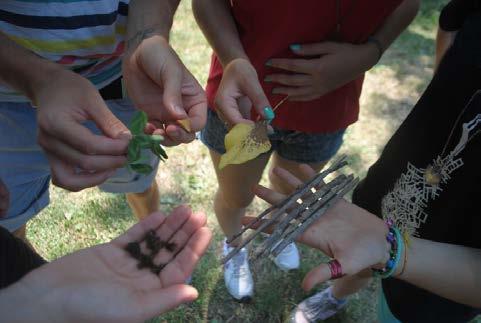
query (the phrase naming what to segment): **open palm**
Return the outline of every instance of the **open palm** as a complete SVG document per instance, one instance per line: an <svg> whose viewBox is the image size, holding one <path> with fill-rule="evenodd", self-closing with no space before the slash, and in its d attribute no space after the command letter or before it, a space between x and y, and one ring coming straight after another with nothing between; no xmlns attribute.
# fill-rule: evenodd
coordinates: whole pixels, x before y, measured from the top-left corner
<svg viewBox="0 0 481 323"><path fill-rule="evenodd" d="M40 305L46 310L57 314L60 307L63 311L58 315L52 315L51 322L141 322L175 307L183 303L193 301L197 296L197 291L184 283L207 248L211 238L210 230L205 227L206 219L203 214L193 214L188 207L178 207L168 218L159 213L152 215L133 227L124 234L109 243L82 250L61 258L30 273L22 282L38 297ZM164 249L155 257L155 262L168 263L158 276L147 269L138 270L136 261L123 249L130 241L140 241L149 230L155 230L160 239L169 239L177 245L172 253Z"/></svg>

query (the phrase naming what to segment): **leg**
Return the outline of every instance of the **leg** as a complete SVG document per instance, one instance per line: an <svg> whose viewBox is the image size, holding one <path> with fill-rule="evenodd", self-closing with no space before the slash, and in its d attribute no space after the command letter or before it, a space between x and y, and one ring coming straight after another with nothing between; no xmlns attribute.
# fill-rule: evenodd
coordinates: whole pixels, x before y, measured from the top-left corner
<svg viewBox="0 0 481 323"><path fill-rule="evenodd" d="M300 175L299 167L300 163L286 159L280 156L274 152L272 165L269 171L269 178L272 189L276 191L280 192L284 194L289 194L293 192L290 186L286 185L286 183L280 179L273 173L273 169L276 167L282 168L287 170L295 176L303 181L309 180ZM326 165L328 161L316 163L308 163L314 169L316 173L320 171Z"/></svg>
<svg viewBox="0 0 481 323"><path fill-rule="evenodd" d="M13 235L17 237L18 238L22 239L27 246L34 251L36 250L34 248L28 240L26 236L26 223L25 225L14 231L13 230Z"/></svg>
<svg viewBox="0 0 481 323"><path fill-rule="evenodd" d="M214 210L221 228L226 236L229 238L241 230L241 218L244 216L246 207L252 202L254 195L252 191L252 187L259 182L265 167L269 159L269 154L264 154L249 162L239 165L230 165L221 170L217 169L220 159L220 154L210 149L210 154L213 162L217 177L219 186L214 199ZM237 239L231 244L235 246L240 243L240 239Z"/></svg>
<svg viewBox="0 0 481 323"><path fill-rule="evenodd" d="M139 193L127 193L126 195L127 201L135 216L140 220L146 217L150 214L159 210L160 200L160 195L158 185L155 179L152 184L146 191Z"/></svg>

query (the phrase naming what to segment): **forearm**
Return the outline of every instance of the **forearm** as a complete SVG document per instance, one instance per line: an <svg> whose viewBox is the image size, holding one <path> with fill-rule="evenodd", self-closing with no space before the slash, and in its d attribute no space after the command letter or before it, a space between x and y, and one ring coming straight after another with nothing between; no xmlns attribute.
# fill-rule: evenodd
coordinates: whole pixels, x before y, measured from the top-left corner
<svg viewBox="0 0 481 323"><path fill-rule="evenodd" d="M240 40L233 16L232 15L229 0L193 0L193 7L194 15L201 29L215 52L221 63L225 67L231 61L237 58L241 58L248 59Z"/></svg>
<svg viewBox="0 0 481 323"><path fill-rule="evenodd" d="M420 3L420 0L404 0L396 9L386 20L382 26L376 32L373 36L380 42L383 50L386 50L394 41L407 27L411 23L415 17L418 11Z"/></svg>
<svg viewBox="0 0 481 323"><path fill-rule="evenodd" d="M167 40L169 39L169 35L173 22L173 18L179 4L180 0L134 0L130 2L128 19L127 24L127 32L126 36L128 48L136 47L142 40L154 34L161 35Z"/></svg>
<svg viewBox="0 0 481 323"><path fill-rule="evenodd" d="M30 100L35 101L35 91L45 83L47 76L51 76L54 72L63 69L61 66L38 56L32 52L18 45L0 32L0 82L5 84L28 97Z"/></svg>
<svg viewBox="0 0 481 323"><path fill-rule="evenodd" d="M459 303L481 308L481 250L454 245L434 242L422 239L413 238L408 249L407 261L404 273L398 278L429 291L435 294Z"/></svg>
<svg viewBox="0 0 481 323"><path fill-rule="evenodd" d="M438 28L436 40L436 44L435 65L435 70L437 70L437 68L447 50L449 49L453 42L456 36L456 32L445 31L441 28Z"/></svg>

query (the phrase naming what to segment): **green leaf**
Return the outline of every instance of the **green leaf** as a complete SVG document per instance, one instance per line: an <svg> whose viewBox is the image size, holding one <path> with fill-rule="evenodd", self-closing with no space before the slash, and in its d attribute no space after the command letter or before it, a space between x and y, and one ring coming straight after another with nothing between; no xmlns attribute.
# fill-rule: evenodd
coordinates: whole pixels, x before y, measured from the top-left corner
<svg viewBox="0 0 481 323"><path fill-rule="evenodd" d="M140 174L144 174L145 175L150 174L153 170L153 169L150 165L146 164L131 164L129 167L134 171Z"/></svg>
<svg viewBox="0 0 481 323"><path fill-rule="evenodd" d="M165 151L160 145L157 144L153 144L151 148L152 152L162 160L162 158L167 159L168 159L168 156Z"/></svg>
<svg viewBox="0 0 481 323"><path fill-rule="evenodd" d="M131 140L128 147L128 151L127 156L129 164L130 163L137 161L140 158L141 152L140 146L138 142L135 139L135 138Z"/></svg>
<svg viewBox="0 0 481 323"><path fill-rule="evenodd" d="M151 135L151 140L156 143L160 145L162 141L164 138L163 136L159 135Z"/></svg>
<svg viewBox="0 0 481 323"><path fill-rule="evenodd" d="M148 119L146 113L142 111L137 111L132 119L130 123L130 130L133 135L135 135L144 134L144 130L146 126Z"/></svg>
<svg viewBox="0 0 481 323"><path fill-rule="evenodd" d="M152 141L151 136L143 134L139 134L141 135L137 135L133 138L140 144L138 145L142 148L150 148L152 144Z"/></svg>

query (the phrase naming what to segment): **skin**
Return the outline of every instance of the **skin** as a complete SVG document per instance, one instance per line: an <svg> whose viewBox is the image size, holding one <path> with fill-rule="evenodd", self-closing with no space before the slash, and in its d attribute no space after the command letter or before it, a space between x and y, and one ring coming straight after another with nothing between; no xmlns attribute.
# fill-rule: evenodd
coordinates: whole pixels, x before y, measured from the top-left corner
<svg viewBox="0 0 481 323"><path fill-rule="evenodd" d="M298 241L321 251L330 257L339 260L344 274L351 278L355 275L365 275L373 268L382 268L389 257L389 245L386 240L387 226L380 218L342 199L327 211L320 219L315 222L299 237ZM479 296L481 281L477 273L481 272L481 250L457 245L435 242L419 238L411 238L406 257L402 259L394 274L395 278L405 281L445 298L477 308L481 308L481 300ZM317 285L331 279L331 274L327 264L321 264L306 275L301 285L307 292ZM257 186L254 191L261 198L272 204L279 203L287 196L261 186ZM292 191L304 181L285 171L279 173ZM300 170L306 176L314 176L316 172L306 165L301 165ZM243 220L244 225L250 222L255 218L246 216ZM265 232L269 232L272 228L268 228Z"/></svg>
<svg viewBox="0 0 481 323"><path fill-rule="evenodd" d="M211 239L211 231L205 227L206 217L202 214L194 214L188 207L178 207L167 217L160 213L153 214L134 226L124 234L108 243L81 250L47 264L31 272L18 282L0 291L0 309L3 319L9 322L141 322L166 312L184 303L191 302L197 298L198 292L191 286L184 284L185 280L190 276L195 266L205 252ZM130 241L139 240L151 229L155 230L158 236L166 237L175 232L172 239L181 251L157 276L146 269L141 270L137 269L137 262L123 249ZM167 262L173 255L163 251L156 257L155 262ZM23 304L21 311L11 311L19 304Z"/></svg>
<svg viewBox="0 0 481 323"><path fill-rule="evenodd" d="M242 46L231 11L230 2L225 0L193 0L193 9L196 20L223 66L223 75L214 102L219 117L229 125L252 122L249 118L251 107L264 117L263 109L270 104L261 86L256 72ZM300 49L294 52L301 58L289 59L275 58L265 63L280 70L268 76L266 80L280 85L274 88L274 93L290 95L290 100L301 101L313 100L354 79L372 67L379 60L377 47L371 43L357 45L344 43L323 42L312 44L301 44ZM242 165L230 165L222 170L218 170L220 155L212 150L210 153L217 176L219 185L214 201L215 213L224 233L228 238L241 229L240 219L245 213L246 207L251 203L254 196L251 189L253 185L257 184L266 166L268 159L267 155L260 156L255 160ZM387 19L384 24L374 35L386 49L399 34L412 20L416 14L419 4L419 0L405 0ZM298 171L298 163L287 160L274 153L272 167L269 172L271 187L278 191L287 191L282 182L277 179L273 170L277 167L287 169L298 176L303 176ZM310 165L317 170L321 170L327 160ZM240 238L233 242L233 246L240 243ZM314 59L305 56L322 56ZM243 185L236 185L241 178Z"/></svg>

